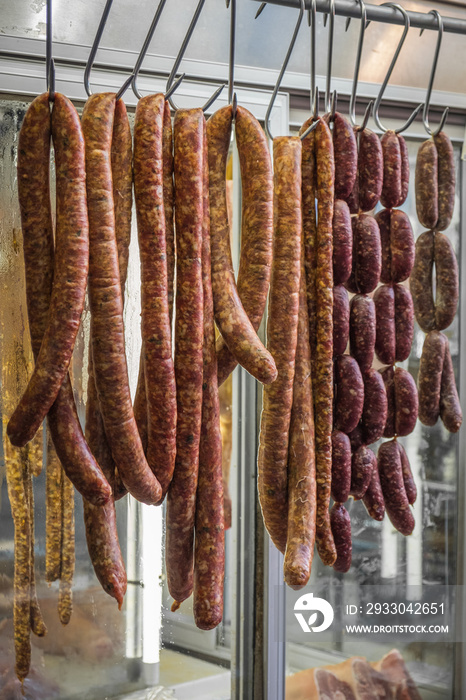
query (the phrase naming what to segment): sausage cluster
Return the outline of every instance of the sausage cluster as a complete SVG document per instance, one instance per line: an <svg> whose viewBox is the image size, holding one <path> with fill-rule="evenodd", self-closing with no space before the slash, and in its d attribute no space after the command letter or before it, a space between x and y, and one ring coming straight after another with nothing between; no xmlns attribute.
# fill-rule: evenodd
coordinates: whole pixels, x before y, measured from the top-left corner
<svg viewBox="0 0 466 700"><path fill-rule="evenodd" d="M407 454L398 439L412 433L418 416L425 425L434 425L440 416L448 430L456 433L462 420L446 329L455 317L459 290L456 257L444 230L451 220L454 200L454 164L450 141L441 133L420 148L416 172L416 199L420 221L428 230L415 242L408 217L400 208L408 194L409 164L405 139L390 130L380 140L371 130L354 128L339 112L319 119L307 137L280 137L273 140L273 167L265 135L257 119L243 107L223 106L206 121L202 109L180 109L173 118L163 94L150 95L138 101L133 141L125 106L112 92L90 96L80 120L71 102L57 92L51 112L47 93L32 101L19 135L18 186L23 232L27 306L35 367L8 424L7 479L15 526L15 637L18 678L26 678L30 661L30 632L46 634L35 592L32 477L40 470L28 456L43 419L47 416L46 511L46 581L59 580L58 616L64 625L71 619L74 563L74 486L82 496L88 552L100 584L121 608L128 583L116 525L115 502L129 494L147 505L166 505L166 574L174 610L193 593L193 616L199 629L213 629L222 621L225 554L224 531L230 524L222 452L219 389L238 364L264 385L257 468L259 499L265 526L275 546L284 554L284 581L295 590L308 584L315 547L322 562L342 574L350 569L352 549L349 499L362 500L371 518L381 521L386 511L394 527L405 536L413 532L416 489ZM134 185L141 270L141 354L137 391L133 402L130 392L124 338L123 312L129 252ZM69 371L88 286L91 316L85 434L79 423ZM241 254L237 281L233 269L227 199L227 173L233 124L238 150L242 184ZM415 318L426 334L417 385L402 364L410 356ZM57 206L55 234L50 207L49 174L51 140L55 149ZM269 298L265 346L257 333ZM387 437L376 455L370 446ZM379 199L384 207L375 217L371 214Z"/></svg>
<svg viewBox="0 0 466 700"><path fill-rule="evenodd" d="M462 413L457 390L448 338L441 331L446 330L452 323L456 314L459 296L459 280L457 259L451 242L445 232L452 220L455 198L455 167L452 144L445 133L441 132L422 144L417 154L415 187L417 216L421 224L428 229L419 236L416 242L414 267L410 282L416 320L426 335L421 357L418 379L419 401L419 418L425 426L434 426L440 416L448 432L456 433L462 424Z"/></svg>

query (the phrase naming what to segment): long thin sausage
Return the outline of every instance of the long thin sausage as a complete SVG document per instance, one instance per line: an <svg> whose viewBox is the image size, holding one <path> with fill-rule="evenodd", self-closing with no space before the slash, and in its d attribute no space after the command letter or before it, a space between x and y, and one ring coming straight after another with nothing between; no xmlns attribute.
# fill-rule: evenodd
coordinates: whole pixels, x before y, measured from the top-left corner
<svg viewBox="0 0 466 700"><path fill-rule="evenodd" d="M173 136L169 101L165 101L163 119L162 144L163 172L163 194L165 221L166 262L167 270L168 302L169 310L170 326L172 322L174 299L175 246L174 217L174 197L173 164Z"/></svg>
<svg viewBox="0 0 466 700"><path fill-rule="evenodd" d="M202 629L213 629L221 622L223 615L223 595L225 560L222 460L222 437L220 427L220 409L217 372L217 362L213 302L211 280L208 170L206 134L204 134L203 226L202 249L202 270L204 306L203 311L204 340L203 353L203 381L202 420L199 450L199 469L196 505L193 610L196 626Z"/></svg>
<svg viewBox="0 0 466 700"><path fill-rule="evenodd" d="M110 93L92 95L85 105L82 121L86 145L86 162L90 241L89 287L90 296L92 348L97 389L106 432L121 479L131 494L144 503L153 504L159 501L161 496L161 487L146 462L131 403L125 352L122 302L116 241L111 171L110 166L110 153L115 105L115 95Z"/></svg>
<svg viewBox="0 0 466 700"><path fill-rule="evenodd" d="M274 233L272 270L267 329L267 345L276 363L279 375L274 382L264 388L258 460L258 474L259 496L265 525L274 544L280 551L285 552L287 540L288 499L287 495L289 430L292 404L299 303L299 285L301 265L301 140L297 137L283 137L274 139L273 146L274 174Z"/></svg>
<svg viewBox="0 0 466 700"><path fill-rule="evenodd" d="M24 393L8 424L7 432L13 445L22 446L32 439L56 398L68 370L84 306L89 259L89 236L86 204L84 144L79 118L75 108L67 98L57 92L54 103L51 127L55 153L57 199L57 220L55 240L56 248L56 261L48 319L32 376Z"/></svg>
<svg viewBox="0 0 466 700"><path fill-rule="evenodd" d="M316 173L315 150L315 132L311 131L302 142L302 216L304 256L309 324L309 331L311 350L311 371L313 380L315 369L314 365L316 342L316 274L317 258L316 254L317 246L316 238L317 234L316 205ZM312 117L301 126L300 135L312 124Z"/></svg>
<svg viewBox="0 0 466 700"><path fill-rule="evenodd" d="M147 461L162 486L162 499L165 495L173 474L176 449L176 390L174 368L171 350L171 333L169 311L169 295L167 271L167 258L163 185L163 129L165 102L163 93L143 97L138 103L136 111L134 141L134 181L141 268L142 337L144 356L144 367L148 416L148 432Z"/></svg>
<svg viewBox="0 0 466 700"><path fill-rule="evenodd" d="M273 216L273 179L270 155L264 131L255 117L245 108L238 105L235 120L235 132L241 171L242 197L241 250L237 283L238 294L255 331L258 329L265 309L270 279L272 256ZM219 337L217 344L218 366L218 380L220 386L237 365L237 361L230 351L223 338Z"/></svg>
<svg viewBox="0 0 466 700"><path fill-rule="evenodd" d="M18 160L18 187L23 236L23 244L26 278L26 294L31 341L34 357L38 356L47 322L52 286L54 261L52 220L50 207L49 172L51 125L48 97L47 92L34 100L27 111L19 137ZM52 438L60 460L67 474L77 489L85 498L96 503L104 503L111 497L111 490L85 440L77 414L70 380L67 375L48 414L48 421Z"/></svg>
<svg viewBox="0 0 466 700"><path fill-rule="evenodd" d="M59 579L61 571L61 548L62 526L62 502L61 493L62 467L55 450L51 437L48 436L47 444L46 467L46 526L45 543L46 547L45 568L45 579L49 583Z"/></svg>
<svg viewBox="0 0 466 700"><path fill-rule="evenodd" d="M286 583L294 589L299 589L307 584L311 571L315 541L316 519L315 443L312 391L310 345L309 340L309 321L307 303L304 261L304 252L302 248L302 257L299 299L298 332L293 390L293 400L290 427L290 437L288 453L288 522L287 541L284 564L284 578Z"/></svg>
<svg viewBox="0 0 466 700"><path fill-rule="evenodd" d="M113 189L113 198L115 214L115 235L118 253L118 265L120 272L121 292L124 300L126 278L128 269L129 247L131 236L131 212L133 201L133 169L132 165L133 157L133 144L126 106L122 100L118 100L115 106L115 117L113 121L112 149L111 154ZM92 341L89 346L88 383L86 410L86 437L93 454L98 450L100 456L99 463L107 479L112 487L114 500L121 498L126 494L126 489L119 476L106 435L95 384L94 371L94 365L92 357Z"/></svg>
<svg viewBox="0 0 466 700"><path fill-rule="evenodd" d="M59 590L58 611L60 622L64 625L68 624L70 620L72 612L72 587L75 565L75 529L74 506L74 490L72 485L64 473L62 475L62 533L61 556L61 568Z"/></svg>
<svg viewBox="0 0 466 700"><path fill-rule="evenodd" d="M324 564L332 566L337 556L329 518L329 506L331 483L332 455L333 389L333 296L332 233L334 182L334 165L331 133L326 123L321 119L315 131L318 212L317 241L316 316L316 341L315 380L313 386L316 448L317 500L316 540L318 553Z"/></svg>
<svg viewBox="0 0 466 700"><path fill-rule="evenodd" d="M238 362L253 376L264 384L268 384L276 380L277 372L273 358L260 341L242 304L235 281L230 248L230 229L228 221L226 201L226 168L230 139L232 119L232 106L228 105L214 113L207 123L211 217L212 284L216 322L227 346Z"/></svg>
<svg viewBox="0 0 466 700"><path fill-rule="evenodd" d="M19 451L15 449L5 440L5 458L6 476L8 492L14 524L14 549L15 553L14 572L14 605L13 610L14 640L16 660L15 667L16 675L22 682L29 672L31 659L30 624L30 524L29 520L31 515L27 505L27 499L22 472L23 466Z"/></svg>
<svg viewBox="0 0 466 700"><path fill-rule="evenodd" d="M175 469L167 497L166 534L166 566L169 592L174 599L173 610L193 591L193 547L202 409L203 363L203 310L202 253L204 206L203 196L204 162L204 139L205 121L202 109L177 110L174 123L175 220L177 256L176 281L175 356L175 370L177 397L177 432Z"/></svg>

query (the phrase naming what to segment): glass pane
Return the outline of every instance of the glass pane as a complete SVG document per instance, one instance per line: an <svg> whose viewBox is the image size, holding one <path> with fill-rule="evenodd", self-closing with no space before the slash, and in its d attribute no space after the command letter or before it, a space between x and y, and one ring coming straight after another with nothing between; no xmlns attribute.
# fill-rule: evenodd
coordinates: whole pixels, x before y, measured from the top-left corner
<svg viewBox="0 0 466 700"><path fill-rule="evenodd" d="M73 611L69 625L62 626L57 615L58 583L45 583L45 469L34 479L35 515L35 555L38 598L49 632L44 638L32 637L32 670L24 688L35 698L112 698L145 688L159 688L158 698L173 697L164 688L176 688L176 696L193 698L219 697L230 697L229 650L232 558L231 529L227 533L227 568L224 622L218 630L207 633L195 628L189 599L176 614L170 612L171 601L165 589L163 566L163 509L142 506L128 496L116 503L119 539L128 574L128 588L122 610L118 610L115 600L104 593L95 576L87 551L81 496L75 496L76 542L76 567L73 589ZM28 103L2 100L0 104L0 168L2 183L0 194L0 275L1 295L0 312L2 371L2 412L4 435L7 421L24 387L32 365L25 297L22 241L16 182L16 154L18 135ZM12 688L20 689L14 673L13 619L13 561L14 532L5 479L5 451L9 444L3 438L0 471L0 697L11 697ZM140 349L140 271L135 214L125 299L126 348L131 387L134 395L137 381ZM87 363L89 336L89 311L86 307L73 359L73 380L78 410L82 421L87 397ZM222 417L225 446L225 479L227 484L231 449L231 382L222 390ZM43 435L37 439L31 460L38 466L42 458ZM52 189L55 183L52 163ZM23 459L14 452L12 458Z"/></svg>
<svg viewBox="0 0 466 700"><path fill-rule="evenodd" d="M364 665L355 666L355 657L363 657L385 675L389 666L401 679L406 667L417 685L422 698L453 698L454 643L434 642L434 637L416 632L406 635L392 631L375 635L365 630L349 631L346 624L369 624L383 626L403 625L406 620L405 612L422 593L423 600L429 600L429 591L444 591L446 608L454 604L457 564L456 556L458 497L458 436L449 434L440 420L433 428L424 427L419 421L412 435L398 439L408 454L418 493L413 509L416 525L412 535L405 538L392 527L387 515L381 523L371 519L362 502L350 498L345 505L351 517L352 541L352 564L348 573L341 574L323 565L315 554L311 579L306 588L298 592L287 589L287 700L300 700L311 696L311 689L315 689L315 669L335 664L331 671L341 680L354 683L358 673L362 684L369 671ZM329 602L334 610L334 621L325 631L305 634L294 613L294 606L299 596L309 592ZM414 191L414 171L419 142L407 139L410 159L410 186L408 198L401 208L408 214L416 238L424 230L417 220ZM416 380L425 335L416 324L413 345L409 359L402 364ZM459 188L457 188L454 216L447 233L458 257L460 236ZM449 340L456 373L459 367L459 316L445 332ZM438 608L435 624L445 624L446 618ZM386 697L382 692L383 682L379 677L378 697ZM395 649L401 656L385 656ZM459 165L459 150L455 149L456 161ZM421 613L416 622L425 623ZM378 444L371 447L377 452Z"/></svg>

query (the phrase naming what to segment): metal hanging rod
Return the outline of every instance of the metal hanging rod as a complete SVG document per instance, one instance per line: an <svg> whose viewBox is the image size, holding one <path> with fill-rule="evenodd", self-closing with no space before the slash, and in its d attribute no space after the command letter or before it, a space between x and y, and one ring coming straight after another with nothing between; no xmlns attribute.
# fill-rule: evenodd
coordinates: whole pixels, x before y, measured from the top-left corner
<svg viewBox="0 0 466 700"><path fill-rule="evenodd" d="M367 20L397 25L404 25L404 19L398 11L388 6L366 4ZM411 28L425 29L438 31L438 23L436 17L431 14L407 11ZM361 9L359 3L353 0L335 0L335 14L339 16L351 17L360 19ZM442 16L444 32L466 35L466 20ZM299 0L267 0L267 3L299 9L300 5ZM317 12L328 14L329 10L329 0L317 0L316 5ZM306 0L306 9L310 9L311 5L310 0ZM260 3L260 0L253 0Z"/></svg>

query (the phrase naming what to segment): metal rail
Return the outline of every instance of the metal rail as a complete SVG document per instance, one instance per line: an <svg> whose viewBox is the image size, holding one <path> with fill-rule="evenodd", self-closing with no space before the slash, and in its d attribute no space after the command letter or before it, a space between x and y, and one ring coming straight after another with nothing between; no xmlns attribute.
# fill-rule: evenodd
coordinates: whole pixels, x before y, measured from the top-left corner
<svg viewBox="0 0 466 700"><path fill-rule="evenodd" d="M367 20L397 25L404 25L404 19L398 11L388 6L366 4ZM423 13L408 11L410 27L438 31L438 24L436 17L429 13ZM360 19L361 11L359 3L354 0L335 0L335 15L356 18ZM442 16L444 32L466 35L466 20L450 17ZM300 5L299 0L267 0L267 3L299 9ZM316 5L317 12L328 14L329 10L329 0L317 0ZM310 9L311 5L310 0L306 0L306 9ZM257 3L261 0L253 0Z"/></svg>

